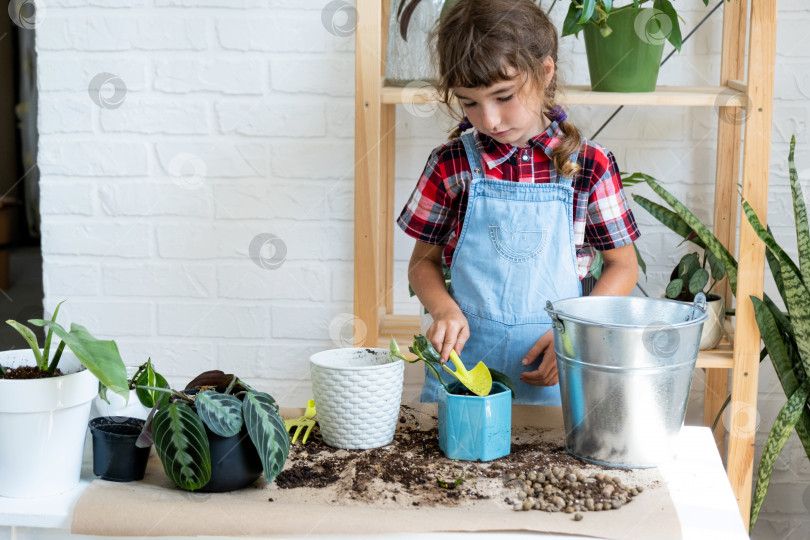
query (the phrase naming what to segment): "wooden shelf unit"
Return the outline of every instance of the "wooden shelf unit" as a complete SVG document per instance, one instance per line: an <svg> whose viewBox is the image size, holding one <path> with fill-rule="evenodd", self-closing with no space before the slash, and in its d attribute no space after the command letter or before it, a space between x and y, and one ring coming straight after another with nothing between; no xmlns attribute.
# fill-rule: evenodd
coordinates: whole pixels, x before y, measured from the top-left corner
<svg viewBox="0 0 810 540"><path fill-rule="evenodd" d="M742 184L742 196L750 203L762 220L766 218L776 36L777 0L736 0L724 3L720 81L717 87L658 87L655 92L630 94L595 92L583 86L568 86L561 97L564 105L605 105L717 107L721 113L718 118L714 218L714 233L739 260L737 298L762 295L765 262L763 245L744 219L736 245L736 225L739 206L738 183ZM436 96L429 87L419 89L387 87L382 84L387 37L389 0L357 0L358 24L356 31L355 171L354 312L366 331L357 333L359 346L385 345L390 335L407 342L418 329L418 316L393 314L393 236L395 215L393 205L396 104L431 102ZM757 399L760 339L751 301L737 302L734 346L726 342L717 349L699 354L698 367L706 368L704 423L710 425L729 393L728 375L731 371L731 397L728 431L727 472L745 524L749 523L755 431L752 425ZM725 433L721 422L714 434L721 454L725 451ZM726 284L727 307L731 307L730 287Z"/></svg>

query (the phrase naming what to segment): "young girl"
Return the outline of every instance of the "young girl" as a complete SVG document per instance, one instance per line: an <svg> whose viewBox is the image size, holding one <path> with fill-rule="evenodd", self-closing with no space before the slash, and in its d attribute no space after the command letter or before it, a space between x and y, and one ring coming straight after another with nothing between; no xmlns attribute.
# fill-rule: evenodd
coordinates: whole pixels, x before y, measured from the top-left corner
<svg viewBox="0 0 810 540"><path fill-rule="evenodd" d="M516 384L517 402L559 406L560 398L551 321L544 309L546 301L581 296L580 280L587 274L596 249L601 252L605 265L592 295L628 295L637 280L637 262L632 244L640 235L625 198L614 156L598 145L584 139L555 102L556 85L557 32L547 15L530 0L460 0L444 17L435 32L439 74L438 89L445 105L455 96L466 117L449 141L433 151L415 190L397 222L416 242L409 265L409 280L415 293L435 320L426 334L445 362L454 348L468 368L480 361L510 376ZM438 382L427 372L421 401L436 401ZM447 291L442 272L442 261L451 268L451 287Z"/></svg>

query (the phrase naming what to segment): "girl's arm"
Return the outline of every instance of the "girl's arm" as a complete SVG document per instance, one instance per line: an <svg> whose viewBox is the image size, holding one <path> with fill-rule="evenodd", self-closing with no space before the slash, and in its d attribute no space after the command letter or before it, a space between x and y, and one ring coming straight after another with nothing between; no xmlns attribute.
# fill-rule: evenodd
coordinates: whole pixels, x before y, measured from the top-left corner
<svg viewBox="0 0 810 540"><path fill-rule="evenodd" d="M440 354L442 362L446 362L452 349L460 353L469 336L469 327L465 317L447 290L442 272L442 256L443 246L425 243L417 240L409 263L408 276L410 284L419 299L434 319L433 323L426 333L427 338Z"/></svg>
<svg viewBox="0 0 810 540"><path fill-rule="evenodd" d="M591 295L626 295L632 290L636 283L638 275L638 265L633 244L601 252L603 259L603 271L594 288ZM558 383L558 375L553 337L553 330L548 330L533 346L522 361L523 366L528 366L534 363L539 356L543 360L535 371L522 372L520 378L523 382L538 386L549 386Z"/></svg>
<svg viewBox="0 0 810 540"><path fill-rule="evenodd" d="M603 270L591 294L592 296L605 295L628 295L635 286L638 276L638 262L632 243L621 247L601 252L603 260Z"/></svg>

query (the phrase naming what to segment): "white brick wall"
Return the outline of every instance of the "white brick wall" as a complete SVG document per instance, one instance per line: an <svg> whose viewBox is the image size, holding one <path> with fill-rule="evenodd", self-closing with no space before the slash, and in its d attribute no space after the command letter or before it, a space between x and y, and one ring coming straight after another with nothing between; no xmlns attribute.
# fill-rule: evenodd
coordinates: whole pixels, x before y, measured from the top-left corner
<svg viewBox="0 0 810 540"><path fill-rule="evenodd" d="M38 25L40 154L44 272L47 309L66 297L65 320L82 322L99 335L116 338L128 363L140 363L150 355L172 381L181 382L204 369L218 368L239 373L290 405L302 405L309 396L307 358L313 352L345 344L351 338L353 230L354 37L334 35L325 29L320 17L326 0L48 0L46 16ZM649 172L664 181L705 220L710 223L716 122L711 109L626 107L598 139L614 152L623 170ZM803 0L781 0L769 221L781 239L790 240L792 227L785 161L790 134L797 134L799 168L810 170L810 138L807 127L810 104L810 62L805 29L810 13ZM781 458L754 538L807 538L810 534L810 464L794 436ZM397 107L396 212L406 200L431 148L445 139L448 115ZM661 69L661 84L715 84L719 75L719 13ZM648 292L662 291L671 265L687 250L640 208L636 214L645 235L639 243L648 262ZM582 39L562 39L559 66L563 82L587 84ZM408 297L405 271L412 241L395 232L396 311L417 313L417 303ZM763 363L758 450L785 396ZM589 137L613 111L609 107L572 108L571 116ZM688 416L690 422L700 421L702 377L698 374ZM688 29L707 12L698 1L682 12ZM276 236L284 245L273 253L267 245L251 255L251 242ZM99 75L110 82L93 101L88 93L92 80ZM405 396L414 399L419 387L411 382ZM122 103L112 84L126 89ZM558 7L553 17L560 23L564 9ZM259 257L275 264L263 269Z"/></svg>

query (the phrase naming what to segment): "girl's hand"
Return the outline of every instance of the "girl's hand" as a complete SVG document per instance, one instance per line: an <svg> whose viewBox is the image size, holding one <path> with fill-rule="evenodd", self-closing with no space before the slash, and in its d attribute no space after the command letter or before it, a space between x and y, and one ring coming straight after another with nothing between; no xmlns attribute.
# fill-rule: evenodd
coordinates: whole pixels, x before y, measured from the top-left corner
<svg viewBox="0 0 810 540"><path fill-rule="evenodd" d="M450 351L454 349L459 355L469 337L469 327L468 322L460 309L456 307L445 311L437 312L434 316L434 321L426 333L426 337L440 354L442 364L446 363L449 358Z"/></svg>
<svg viewBox="0 0 810 540"><path fill-rule="evenodd" d="M558 383L558 373L556 361L556 355L554 345L553 330L548 330L535 344L529 351L526 356L522 361L523 366L528 366L534 363L537 358L541 357L541 362L537 370L523 372L520 377L520 380L525 383L537 386L551 386Z"/></svg>

